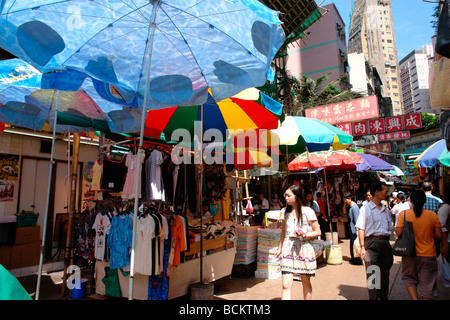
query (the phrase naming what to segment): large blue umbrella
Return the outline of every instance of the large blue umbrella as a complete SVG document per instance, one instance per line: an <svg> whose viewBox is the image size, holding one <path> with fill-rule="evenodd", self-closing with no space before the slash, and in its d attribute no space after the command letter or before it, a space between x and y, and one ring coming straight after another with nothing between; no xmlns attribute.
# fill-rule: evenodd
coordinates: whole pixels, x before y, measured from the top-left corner
<svg viewBox="0 0 450 320"><path fill-rule="evenodd" d="M0 60L0 121L36 130L41 130L48 119L53 130L55 110L58 110L58 120L55 132L86 132L100 129L104 132L135 132L139 130L140 109L136 108L137 104L136 99L129 101L125 100L110 84L92 78L78 71L68 70L43 74L27 63L20 59ZM59 95L58 106L56 106L57 95Z"/></svg>
<svg viewBox="0 0 450 320"><path fill-rule="evenodd" d="M284 35L277 12L269 9L256 0L136 0L58 1L42 0L26 1L4 0L1 5L0 22L0 47L25 60L43 72L70 68L85 72L96 78L110 83L130 92L135 92L142 110L139 145L142 146L146 110L175 106L201 105L208 99L208 87L219 102L248 88L262 86L270 72L270 64L277 51L284 41ZM136 218L134 219L130 269L129 300L133 295ZM141 158L142 148L139 148L137 160ZM137 163L137 177L142 167ZM138 208L138 196L133 207ZM200 280L202 283L202 268L200 268ZM140 186L136 183L136 196Z"/></svg>
<svg viewBox="0 0 450 320"><path fill-rule="evenodd" d="M199 105L207 101L209 87L213 96L219 101L234 95L249 87L256 87L264 85L271 61L284 41L284 36L277 12L269 9L256 0L162 0L150 1L146 0L126 1L121 0L75 1L63 1L35 0L26 1L4 0L1 5L0 22L0 47L25 60L41 71L46 72L69 67L85 72L99 79L137 93L140 99L144 99L146 88L148 102L152 109L162 107Z"/></svg>

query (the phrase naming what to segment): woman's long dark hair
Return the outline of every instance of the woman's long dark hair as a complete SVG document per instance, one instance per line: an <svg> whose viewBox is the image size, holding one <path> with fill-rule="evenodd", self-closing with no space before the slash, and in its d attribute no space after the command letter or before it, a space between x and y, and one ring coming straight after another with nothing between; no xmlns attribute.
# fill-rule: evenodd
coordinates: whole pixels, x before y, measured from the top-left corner
<svg viewBox="0 0 450 320"><path fill-rule="evenodd" d="M423 207L426 201L426 196L424 191L420 190L412 190L410 196L410 200L412 203L414 212L417 218L420 217L421 214L423 210Z"/></svg>
<svg viewBox="0 0 450 320"><path fill-rule="evenodd" d="M298 220L300 224L299 225L301 226L303 222L302 221L302 206L304 205L305 201L304 201L302 192L301 188L297 185L292 185L286 189L293 191L291 192L296 196L297 210L299 216ZM292 206L287 204L285 214L290 214L292 210Z"/></svg>

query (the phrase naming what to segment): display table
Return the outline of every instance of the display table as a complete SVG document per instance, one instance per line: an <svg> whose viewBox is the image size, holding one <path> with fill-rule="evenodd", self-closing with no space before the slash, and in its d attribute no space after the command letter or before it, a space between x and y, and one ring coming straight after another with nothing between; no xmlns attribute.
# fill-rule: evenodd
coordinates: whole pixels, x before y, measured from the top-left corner
<svg viewBox="0 0 450 320"><path fill-rule="evenodd" d="M177 266L173 266L169 282L169 300L188 294L189 285L200 281L200 259L196 258L185 262ZM226 276L231 275L234 260L236 252L235 246L203 257L203 282L208 283L217 280ZM134 277L134 288L133 299L140 300L148 300L148 276L143 275L136 273ZM96 261L95 268L96 294L102 295L106 295L105 286L102 280L105 276L105 267L109 267L109 262ZM117 272L120 284L121 296L128 298L129 292L129 276L124 277L121 272Z"/></svg>

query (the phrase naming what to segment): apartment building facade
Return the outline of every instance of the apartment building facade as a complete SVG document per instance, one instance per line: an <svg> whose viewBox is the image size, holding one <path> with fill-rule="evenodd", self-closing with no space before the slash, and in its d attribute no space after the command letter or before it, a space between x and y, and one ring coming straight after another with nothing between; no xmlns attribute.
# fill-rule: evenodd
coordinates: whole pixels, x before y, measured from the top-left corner
<svg viewBox="0 0 450 320"><path fill-rule="evenodd" d="M433 48L431 44L419 50L414 50L402 59L399 63L401 84L402 88L402 96L405 115L418 112L435 113L439 110L431 109L430 106L429 67L430 61L433 61Z"/></svg>
<svg viewBox="0 0 450 320"><path fill-rule="evenodd" d="M330 4L320 8L327 11L321 18L307 29L307 36L293 43L287 49L288 56L286 68L291 76L300 77L302 73L314 80L331 72L331 74L327 79L324 84L325 85L339 78L343 75L348 73L347 51L345 29L345 24L334 4ZM338 86L339 90L344 88Z"/></svg>

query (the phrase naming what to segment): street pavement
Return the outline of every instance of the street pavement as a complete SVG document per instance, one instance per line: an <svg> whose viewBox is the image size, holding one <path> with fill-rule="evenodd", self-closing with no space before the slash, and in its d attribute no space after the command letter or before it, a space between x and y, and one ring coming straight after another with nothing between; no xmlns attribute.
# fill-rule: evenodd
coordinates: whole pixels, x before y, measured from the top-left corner
<svg viewBox="0 0 450 320"><path fill-rule="evenodd" d="M318 264L316 275L311 281L313 289L312 300L368 300L368 290L367 290L365 269L364 265L353 265L349 263L350 256L349 239L343 239L338 242L341 248L343 259L343 263L338 265L333 265L325 263ZM253 277L240 279L239 278L223 279L219 281L225 288L224 291L216 291L215 296L216 299L234 300L279 300L281 297L281 277L277 279L259 279ZM390 272L390 287L389 300L411 300L405 288L401 279L401 258L394 255L394 263ZM292 292L292 300L303 300L302 286L300 281L294 281ZM450 288L443 287L438 279L439 300L450 300Z"/></svg>
<svg viewBox="0 0 450 320"><path fill-rule="evenodd" d="M364 265L353 265L349 263L349 239L344 239L339 242L342 251L343 263L338 265L333 265L325 263L319 263L316 275L312 280L313 291L312 296L313 300L368 300L365 270ZM214 297L215 300L237 300L241 301L264 300L281 300L281 277L277 279L263 279L252 276L247 278L229 276L216 281ZM62 271L48 273L44 273L41 281L40 300L68 300L70 296L61 297ZM401 258L394 256L394 263L390 273L390 287L389 300L410 300L401 279ZM36 275L18 278L24 287L33 297L36 289ZM293 281L292 300L303 300L301 281ZM443 287L438 279L439 300L450 300L450 288ZM81 271L84 278L83 271L88 277L90 272L89 268ZM176 300L184 299L188 300L187 296ZM88 294L85 299L90 299ZM90 288L88 284L88 293Z"/></svg>

